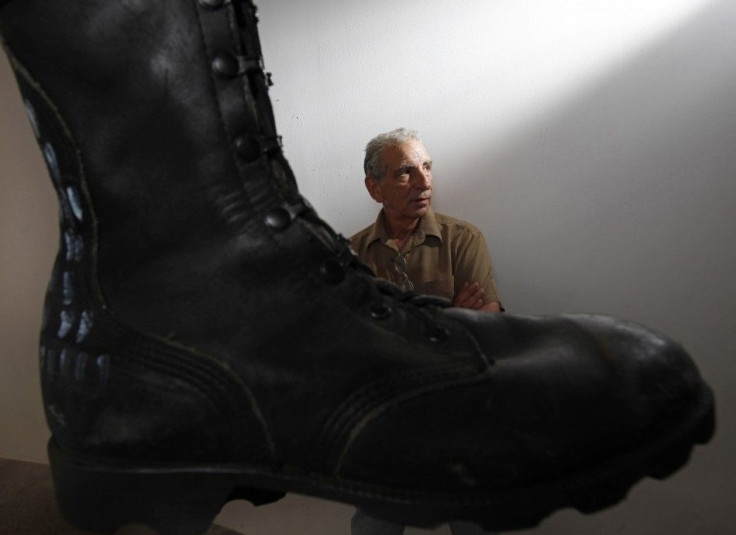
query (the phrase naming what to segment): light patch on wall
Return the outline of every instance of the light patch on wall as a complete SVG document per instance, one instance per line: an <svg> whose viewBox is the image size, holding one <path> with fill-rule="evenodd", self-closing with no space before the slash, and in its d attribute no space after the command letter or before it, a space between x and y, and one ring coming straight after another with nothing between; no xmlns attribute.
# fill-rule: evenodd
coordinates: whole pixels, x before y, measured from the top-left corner
<svg viewBox="0 0 736 535"><path fill-rule="evenodd" d="M368 138L401 125L420 130L437 165L438 201L451 200L453 193L441 190L444 177L452 171L456 196L468 191L463 184L488 176L487 171L467 167L467 159L482 155L489 163L516 143L604 79L631 64L690 22L716 0L646 0L638 2L615 0L447 0L400 1L324 0L299 4L287 0L261 2L260 21L267 70L273 71L276 84L270 91L279 130L285 141L286 153L298 177L300 189L328 221L349 233L365 226L377 208L362 189L362 151Z"/></svg>
<svg viewBox="0 0 736 535"><path fill-rule="evenodd" d="M475 54L461 53L466 46L460 39L454 46L458 60L455 80L465 78L467 87L485 87L492 96L476 98L480 113L487 112L494 122L492 136L500 143L519 127L567 101L613 70L633 59L648 46L685 23L708 4L710 0L651 0L632 2L561 0L541 2L507 0L494 4L478 3L469 17L467 10L449 10L456 19L451 22L472 40ZM474 79L468 83L469 72L474 72Z"/></svg>
<svg viewBox="0 0 736 535"><path fill-rule="evenodd" d="M495 147L526 124L576 96L601 77L634 58L648 46L686 22L714 0L482 0L402 2L379 0L369 3L357 0L331 1L295 5L285 0L274 0L261 5L266 65L276 73L277 84L273 91L278 122L286 140L299 139L299 133L318 127L320 131L353 132L360 138L354 145L361 147L372 134L402 125L418 128L430 139L433 128L441 128L445 138L464 140L467 128L479 120L488 126L484 146ZM315 137L310 135L301 141L307 158L314 150ZM268 54L273 49L283 54Z"/></svg>

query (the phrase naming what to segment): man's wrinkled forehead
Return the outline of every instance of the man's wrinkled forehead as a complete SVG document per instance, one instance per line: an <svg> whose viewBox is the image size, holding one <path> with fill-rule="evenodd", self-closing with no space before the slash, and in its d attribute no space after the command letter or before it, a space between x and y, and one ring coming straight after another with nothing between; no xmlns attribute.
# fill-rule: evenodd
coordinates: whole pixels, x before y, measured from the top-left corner
<svg viewBox="0 0 736 535"><path fill-rule="evenodd" d="M409 165L423 164L427 162L431 162L431 159L426 148L423 143L417 140L409 140L401 143L389 145L384 148L382 155L382 161L387 167L389 164L393 167L401 167Z"/></svg>

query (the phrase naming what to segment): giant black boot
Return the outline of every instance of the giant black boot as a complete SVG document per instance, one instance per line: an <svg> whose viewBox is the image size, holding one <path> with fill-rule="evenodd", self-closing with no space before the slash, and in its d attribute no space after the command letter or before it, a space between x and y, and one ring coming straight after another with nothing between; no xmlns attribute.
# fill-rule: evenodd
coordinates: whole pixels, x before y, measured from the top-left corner
<svg viewBox="0 0 736 535"><path fill-rule="evenodd" d="M712 435L713 399L688 356L669 340L635 325L604 317L572 316L540 318L482 314L447 308L443 301L404 293L373 278L300 196L276 136L255 24L254 6L248 0L1 0L0 30L61 204L61 246L49 287L40 350L44 402L51 431L50 456L61 511L72 524L89 531L110 532L126 522L146 523L169 535L190 535L202 532L226 500L241 497L260 504L293 491L357 504L376 516L421 526L461 518L499 529L529 527L557 508L571 506L590 512L619 501L642 476L664 476L683 464L695 443Z"/></svg>

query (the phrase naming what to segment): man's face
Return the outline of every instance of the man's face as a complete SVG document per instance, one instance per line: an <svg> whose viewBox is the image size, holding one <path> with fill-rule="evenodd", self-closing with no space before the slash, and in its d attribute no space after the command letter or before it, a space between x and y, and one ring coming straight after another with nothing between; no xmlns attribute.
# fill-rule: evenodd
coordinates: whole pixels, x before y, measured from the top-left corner
<svg viewBox="0 0 736 535"><path fill-rule="evenodd" d="M409 140L399 145L386 147L383 152L382 160L387 169L380 181L368 176L365 181L366 186L372 198L383 205L386 214L390 220L398 220L403 219L414 220L425 215L430 206L432 191L432 161L423 144L415 140Z"/></svg>

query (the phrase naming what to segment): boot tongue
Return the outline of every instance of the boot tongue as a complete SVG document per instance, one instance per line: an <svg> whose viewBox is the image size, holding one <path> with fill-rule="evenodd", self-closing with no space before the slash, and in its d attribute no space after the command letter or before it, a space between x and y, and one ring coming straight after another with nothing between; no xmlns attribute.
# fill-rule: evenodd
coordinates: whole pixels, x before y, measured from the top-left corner
<svg viewBox="0 0 736 535"><path fill-rule="evenodd" d="M311 208L309 202L304 199L299 192L296 180L290 168L286 162L281 151L281 140L280 136L275 136L274 140L278 148L277 155L270 161L273 178L278 189L283 198L289 202L296 203L302 202Z"/></svg>
<svg viewBox="0 0 736 535"><path fill-rule="evenodd" d="M308 200L300 196L297 204L289 206L290 212L296 217L300 218L306 227L320 242L328 251L334 254L339 254L349 250L349 241L337 233L325 222L318 215Z"/></svg>
<svg viewBox="0 0 736 535"><path fill-rule="evenodd" d="M312 211L314 218L306 217L302 217L307 227L318 240L333 254L339 254L345 250L349 246L340 240L340 236L336 234L332 228L317 217L315 212Z"/></svg>

